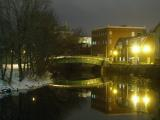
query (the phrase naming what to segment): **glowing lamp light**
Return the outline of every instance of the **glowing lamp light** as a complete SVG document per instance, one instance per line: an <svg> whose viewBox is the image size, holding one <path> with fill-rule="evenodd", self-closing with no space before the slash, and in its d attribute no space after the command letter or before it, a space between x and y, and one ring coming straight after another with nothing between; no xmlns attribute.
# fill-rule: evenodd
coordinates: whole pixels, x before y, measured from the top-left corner
<svg viewBox="0 0 160 120"><path fill-rule="evenodd" d="M23 50L23 54L27 53L25 52L27 51Z"/></svg>
<svg viewBox="0 0 160 120"><path fill-rule="evenodd" d="M146 105L150 102L150 98L148 96L144 96L143 99L144 104Z"/></svg>
<svg viewBox="0 0 160 120"><path fill-rule="evenodd" d="M135 95L133 95L132 98L132 102L136 105L139 101L139 96Z"/></svg>
<svg viewBox="0 0 160 120"><path fill-rule="evenodd" d="M110 90L112 90L112 87L110 87Z"/></svg>
<svg viewBox="0 0 160 120"><path fill-rule="evenodd" d="M115 56L119 55L118 54L118 53L115 49L113 52L114 57Z"/></svg>
<svg viewBox="0 0 160 120"><path fill-rule="evenodd" d="M118 90L117 92L117 89L113 89L113 94L117 94Z"/></svg>
<svg viewBox="0 0 160 120"><path fill-rule="evenodd" d="M138 53L140 52L140 47L137 45L133 45L131 49L133 53L137 54Z"/></svg>
<svg viewBox="0 0 160 120"><path fill-rule="evenodd" d="M148 45L144 45L143 50L144 53L149 53L151 50L150 46Z"/></svg>
<svg viewBox="0 0 160 120"><path fill-rule="evenodd" d="M36 99L35 97L32 97L32 100L33 102L37 100Z"/></svg>

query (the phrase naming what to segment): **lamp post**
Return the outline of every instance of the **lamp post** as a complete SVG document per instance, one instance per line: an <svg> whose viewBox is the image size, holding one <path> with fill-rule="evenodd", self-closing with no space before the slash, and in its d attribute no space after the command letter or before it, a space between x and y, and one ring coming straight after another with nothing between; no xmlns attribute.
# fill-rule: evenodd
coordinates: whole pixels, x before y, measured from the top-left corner
<svg viewBox="0 0 160 120"><path fill-rule="evenodd" d="M135 46L134 44L131 48L132 53L135 55L136 61L137 62L139 62L139 58L138 54L141 53L143 53L141 54L145 57L147 54L146 63L150 64L148 63L152 62L150 61L150 57L148 55L151 51L151 47L148 45L144 45L140 47L140 46L135 44Z"/></svg>
<svg viewBox="0 0 160 120"><path fill-rule="evenodd" d="M144 45L143 48L143 53L145 54L149 54L151 51L151 47L148 45ZM147 56L147 59L146 61L149 65L151 61L149 56Z"/></svg>
<svg viewBox="0 0 160 120"><path fill-rule="evenodd" d="M128 45L128 39L126 42L126 62L128 63L129 56Z"/></svg>
<svg viewBox="0 0 160 120"><path fill-rule="evenodd" d="M135 55L136 61L137 64L139 62L139 58L138 55L140 52L140 46L135 44L136 45L134 45L131 47L132 53Z"/></svg>
<svg viewBox="0 0 160 120"><path fill-rule="evenodd" d="M117 50L115 50L113 51L114 61L117 62L117 57L118 53Z"/></svg>

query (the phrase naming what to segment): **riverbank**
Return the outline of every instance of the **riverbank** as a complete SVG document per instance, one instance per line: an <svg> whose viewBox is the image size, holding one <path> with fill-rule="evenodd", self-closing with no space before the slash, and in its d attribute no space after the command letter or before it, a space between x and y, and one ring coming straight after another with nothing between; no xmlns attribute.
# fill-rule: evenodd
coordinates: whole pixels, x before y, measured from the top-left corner
<svg viewBox="0 0 160 120"><path fill-rule="evenodd" d="M0 91L6 89L10 89L12 93L13 92L17 92L24 91L24 90L27 91L36 89L47 85L53 83L53 80L51 78L51 74L47 72L48 73L46 73L41 77L34 76L34 77L27 76L21 81L20 82L16 71L13 72L13 77L11 82L10 84L6 81L0 80ZM1 93L0 95L0 99L1 98L5 97L5 93Z"/></svg>
<svg viewBox="0 0 160 120"><path fill-rule="evenodd" d="M129 64L107 64L106 63L104 72L107 73L123 74L135 74L133 75L143 76L151 78L160 78L160 74L159 76L160 70L160 65L150 64L133 64L135 65Z"/></svg>

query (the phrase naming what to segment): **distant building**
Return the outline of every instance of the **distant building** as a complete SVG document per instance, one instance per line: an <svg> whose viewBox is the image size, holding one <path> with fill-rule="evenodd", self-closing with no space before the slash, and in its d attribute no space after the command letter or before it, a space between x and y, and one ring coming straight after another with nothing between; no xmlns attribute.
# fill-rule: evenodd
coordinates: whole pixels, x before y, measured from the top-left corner
<svg viewBox="0 0 160 120"><path fill-rule="evenodd" d="M121 62L128 62L149 64L154 63L160 63L160 24L158 24L154 30L155 31L146 34L134 37L130 37L120 38L119 39L116 44L115 47L116 52L117 50L117 56L114 56L116 61Z"/></svg>
<svg viewBox="0 0 160 120"><path fill-rule="evenodd" d="M79 43L83 46L81 47L91 47L91 37L80 37Z"/></svg>
<svg viewBox="0 0 160 120"><path fill-rule="evenodd" d="M108 25L107 27L101 28L96 29L92 30L92 55L108 57L108 58L112 58L113 56L114 49L116 44L119 39L120 38L129 37L133 37L144 34L145 32L146 34L146 28L144 27L127 26L112 26Z"/></svg>
<svg viewBox="0 0 160 120"><path fill-rule="evenodd" d="M84 37L80 37L79 42L79 54L82 55L91 55L91 37L87 36L82 36Z"/></svg>
<svg viewBox="0 0 160 120"><path fill-rule="evenodd" d="M156 63L160 64L160 22L155 28L153 32L155 41L155 63Z"/></svg>
<svg viewBox="0 0 160 120"><path fill-rule="evenodd" d="M149 63L154 63L155 53L154 55L155 51L155 44L154 35L150 33L151 34L147 34L135 37L125 38L120 38L117 42L115 46L115 50L117 51L117 56L113 56L117 58L116 59L115 61L121 62L136 63L134 64L141 63L146 63L151 64Z"/></svg>

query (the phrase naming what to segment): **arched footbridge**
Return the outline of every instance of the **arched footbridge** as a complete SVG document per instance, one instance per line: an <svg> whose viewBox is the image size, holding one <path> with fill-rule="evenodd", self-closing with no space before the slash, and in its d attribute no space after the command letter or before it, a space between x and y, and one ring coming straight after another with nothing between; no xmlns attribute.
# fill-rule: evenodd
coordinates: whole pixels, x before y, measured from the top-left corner
<svg viewBox="0 0 160 120"><path fill-rule="evenodd" d="M100 66L104 64L105 63L107 63L107 60L103 57L89 56L60 56L56 57L50 57L50 62L53 63L84 63L89 64L100 65Z"/></svg>

